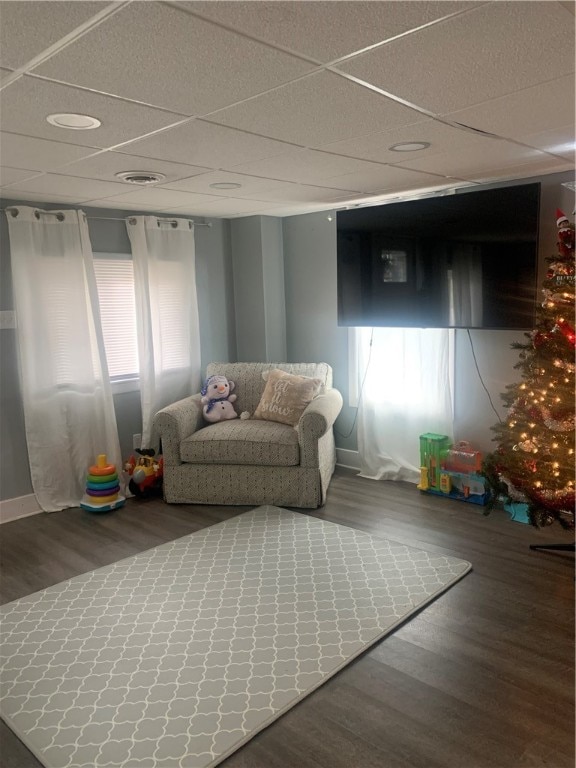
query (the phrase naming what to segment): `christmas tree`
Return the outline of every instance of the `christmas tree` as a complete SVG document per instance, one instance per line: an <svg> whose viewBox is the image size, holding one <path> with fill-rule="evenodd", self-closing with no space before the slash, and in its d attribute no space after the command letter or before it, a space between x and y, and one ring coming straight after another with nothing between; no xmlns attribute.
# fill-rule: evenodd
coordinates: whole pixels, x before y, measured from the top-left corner
<svg viewBox="0 0 576 768"><path fill-rule="evenodd" d="M565 528L574 528L575 488L574 484L575 372L574 356L575 342L575 293L574 228L562 212L557 209L558 255L547 259L548 268L542 291L542 304L538 307L536 328L527 337L527 343L512 344L513 349L519 349L519 361L515 367L522 371L522 381L508 386L502 398L508 410L506 420L492 427L499 447L486 458L484 469L495 497L503 497L505 501L527 503L530 522L537 527L557 521Z"/></svg>

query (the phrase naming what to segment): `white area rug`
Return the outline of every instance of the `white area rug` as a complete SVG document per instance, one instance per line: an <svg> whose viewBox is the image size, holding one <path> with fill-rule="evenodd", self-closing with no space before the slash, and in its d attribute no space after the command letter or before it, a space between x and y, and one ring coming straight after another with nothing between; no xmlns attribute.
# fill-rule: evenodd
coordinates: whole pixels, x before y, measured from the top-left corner
<svg viewBox="0 0 576 768"><path fill-rule="evenodd" d="M367 648L467 573L470 563L414 549L303 514L266 506L13 602L2 608L1 716L45 766L55 768L205 768L217 764Z"/></svg>

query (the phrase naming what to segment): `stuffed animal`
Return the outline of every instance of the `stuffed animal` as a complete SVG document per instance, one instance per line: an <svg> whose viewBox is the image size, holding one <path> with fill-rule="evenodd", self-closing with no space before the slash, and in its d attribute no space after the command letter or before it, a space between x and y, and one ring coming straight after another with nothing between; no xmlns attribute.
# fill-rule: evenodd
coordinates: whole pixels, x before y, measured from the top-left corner
<svg viewBox="0 0 576 768"><path fill-rule="evenodd" d="M214 423L226 420L238 418L238 416L232 404L229 400L220 400L215 402L211 407L209 412L207 412L208 406L204 406L203 411L205 420L211 423Z"/></svg>
<svg viewBox="0 0 576 768"><path fill-rule="evenodd" d="M203 405L203 412L205 420L211 423L229 419L238 418L232 403L236 402L237 396L231 393L235 387L235 383L228 380L224 375L211 375L205 382L201 390L201 401Z"/></svg>

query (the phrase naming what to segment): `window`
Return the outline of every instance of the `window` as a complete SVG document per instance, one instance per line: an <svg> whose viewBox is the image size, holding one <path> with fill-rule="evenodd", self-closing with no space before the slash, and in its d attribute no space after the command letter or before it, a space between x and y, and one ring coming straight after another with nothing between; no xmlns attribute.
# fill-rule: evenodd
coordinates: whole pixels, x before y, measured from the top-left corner
<svg viewBox="0 0 576 768"><path fill-rule="evenodd" d="M99 299L102 328L110 378L113 383L137 379L139 374L133 263L126 255L96 253L94 257L94 267Z"/></svg>

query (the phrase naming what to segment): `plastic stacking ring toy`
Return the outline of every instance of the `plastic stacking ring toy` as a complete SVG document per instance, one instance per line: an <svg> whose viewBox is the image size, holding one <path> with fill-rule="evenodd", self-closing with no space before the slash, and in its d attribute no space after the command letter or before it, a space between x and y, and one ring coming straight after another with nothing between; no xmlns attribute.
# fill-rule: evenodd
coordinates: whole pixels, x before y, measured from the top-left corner
<svg viewBox="0 0 576 768"><path fill-rule="evenodd" d="M116 479L109 482L97 483L88 481L86 484L86 489L96 491L107 493L111 493L113 489L118 491L119 487L118 479Z"/></svg>
<svg viewBox="0 0 576 768"><path fill-rule="evenodd" d="M89 474L96 476L110 475L115 473L115 465L104 465L102 468L96 465L92 465L89 469Z"/></svg>
<svg viewBox="0 0 576 768"><path fill-rule="evenodd" d="M88 474L87 478L87 482L97 484L104 484L118 481L118 475L116 471L112 474L108 475L96 475Z"/></svg>
<svg viewBox="0 0 576 768"><path fill-rule="evenodd" d="M89 495L94 504L108 504L113 502L117 500L118 496L115 492L114 494L105 496L101 496L93 497Z"/></svg>
<svg viewBox="0 0 576 768"><path fill-rule="evenodd" d="M86 492L88 496L93 497L104 497L112 495L117 494L121 487L117 484L112 487L108 489L101 490L97 490L91 489L87 487Z"/></svg>
<svg viewBox="0 0 576 768"><path fill-rule="evenodd" d="M80 503L81 508L91 513L103 513L118 509L124 506L127 500L123 497L119 497L117 500L109 504L91 504L84 502Z"/></svg>
<svg viewBox="0 0 576 768"><path fill-rule="evenodd" d="M108 475L112 474L116 472L116 467L112 464L107 464L107 459L106 454L101 454L97 456L97 460L96 465L89 466L89 474L99 476Z"/></svg>
<svg viewBox="0 0 576 768"><path fill-rule="evenodd" d="M126 500L124 496L118 495L121 489L119 477L116 466L107 462L106 454L99 454L96 463L90 467L85 486L85 493L80 503L80 507L87 511L97 513L107 512L122 507Z"/></svg>

